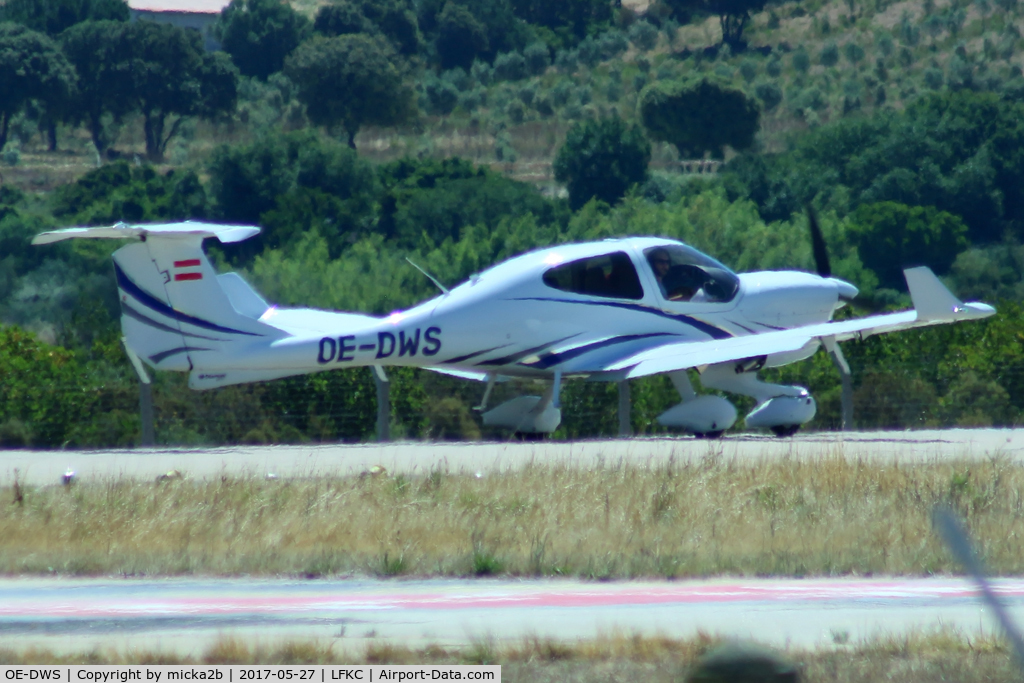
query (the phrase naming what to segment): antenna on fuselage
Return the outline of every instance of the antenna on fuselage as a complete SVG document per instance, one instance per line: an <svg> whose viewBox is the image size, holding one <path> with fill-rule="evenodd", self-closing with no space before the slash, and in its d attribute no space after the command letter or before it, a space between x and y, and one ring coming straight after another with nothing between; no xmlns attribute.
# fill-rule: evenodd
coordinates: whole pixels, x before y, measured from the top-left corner
<svg viewBox="0 0 1024 683"><path fill-rule="evenodd" d="M415 268L419 271L441 290L444 294L448 294L449 290L441 284L439 280L438 280L424 269L407 257L406 260Z"/></svg>

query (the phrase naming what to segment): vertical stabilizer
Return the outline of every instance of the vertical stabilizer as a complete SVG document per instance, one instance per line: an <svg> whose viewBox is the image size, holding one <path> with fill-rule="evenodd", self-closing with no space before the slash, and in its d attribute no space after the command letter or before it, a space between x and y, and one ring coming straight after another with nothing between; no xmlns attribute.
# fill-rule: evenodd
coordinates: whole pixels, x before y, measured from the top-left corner
<svg viewBox="0 0 1024 683"><path fill-rule="evenodd" d="M193 222L167 224L134 225L118 224L112 227L75 228L39 234L33 244L45 244L72 238L133 238L137 240L114 253L113 258L122 312L122 327L128 345L144 362L159 370L190 371L197 368L215 368L224 354L243 346L268 342L287 335L282 331L257 320L266 308L265 302L238 277L221 279L201 249L203 238L216 237L223 242L239 241L258 233L258 228Z"/></svg>

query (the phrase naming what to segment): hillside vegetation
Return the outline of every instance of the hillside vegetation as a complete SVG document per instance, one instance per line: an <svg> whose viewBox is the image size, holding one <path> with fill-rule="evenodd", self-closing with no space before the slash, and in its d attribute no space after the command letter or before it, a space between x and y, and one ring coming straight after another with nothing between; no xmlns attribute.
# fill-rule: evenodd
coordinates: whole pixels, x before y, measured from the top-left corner
<svg viewBox="0 0 1024 683"><path fill-rule="evenodd" d="M860 427L1017 424L1024 409L1024 341L1021 312L1024 220L1024 104L1019 8L1015 1L750 3L751 15L715 16L716 3L658 2L642 13L599 0L440 2L346 0L300 11L265 0L235 0L216 26L226 52L202 53L197 36L175 29L127 23L118 3L63 1L76 22L48 21L37 0L13 0L2 8L0 86L5 87L0 212L0 444L47 446L129 445L139 440L136 382L121 350L109 244L78 243L32 249L27 242L40 230L67 225L199 218L260 224L261 237L210 253L226 269L238 269L273 302L386 313L430 296L433 286L404 260L409 256L449 286L503 259L539 246L619 235L654 234L685 240L739 270L813 267L804 208L817 207L837 274L862 289L855 314L906 305L901 267L927 262L962 296L994 302L1001 314L990 321L849 343ZM375 391L365 369L196 394L177 375L156 378L158 440L167 444L372 439ZM395 372L393 415L398 433L407 437L476 438L485 435L473 411L480 387L412 370ZM609 434L615 430L616 387L569 385L564 396L563 438ZM825 356L772 373L810 387L819 399L818 429L838 424L838 377ZM666 379L634 381L634 431L656 434L655 416L678 400ZM17 55L33 54L51 67L34 75L15 68ZM586 175L598 158L603 178Z"/></svg>

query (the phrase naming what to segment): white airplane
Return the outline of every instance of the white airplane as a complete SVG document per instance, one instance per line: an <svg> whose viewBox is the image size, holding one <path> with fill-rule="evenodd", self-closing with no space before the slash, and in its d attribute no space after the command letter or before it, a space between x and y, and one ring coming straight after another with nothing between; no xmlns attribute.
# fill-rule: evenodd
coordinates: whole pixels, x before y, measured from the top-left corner
<svg viewBox="0 0 1024 683"><path fill-rule="evenodd" d="M926 266L905 270L914 310L835 322L833 313L859 293L853 285L831 277L819 228L810 216L819 274L790 271L736 274L717 261L680 242L660 238L634 237L543 248L513 258L418 306L384 316L271 306L236 273L218 274L203 253L202 241L213 236L227 244L257 235L258 227L191 222L63 229L37 235L34 245L75 238L130 238L135 241L112 254L122 309L121 323L129 352L156 370L188 372L192 389L208 389L335 369L368 366L413 366L487 383L481 407L484 424L527 433L551 433L560 423L559 393L563 380L619 381L661 373L669 374L682 401L658 417L660 424L714 437L734 424L738 412L725 397L695 393L686 370L697 369L703 387L754 397L758 405L745 417L747 428L769 428L778 435L789 435L813 418L817 405L805 388L760 382L757 371L806 359L823 346L846 368L839 346L841 341L912 328L988 317L996 311L984 303L961 303ZM541 396L520 396L486 411L493 383L511 378L533 378L547 385Z"/></svg>

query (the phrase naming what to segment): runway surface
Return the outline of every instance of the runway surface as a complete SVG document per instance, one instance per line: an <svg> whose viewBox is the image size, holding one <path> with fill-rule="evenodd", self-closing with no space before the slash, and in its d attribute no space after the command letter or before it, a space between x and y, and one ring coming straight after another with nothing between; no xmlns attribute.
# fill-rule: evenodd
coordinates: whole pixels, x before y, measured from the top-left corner
<svg viewBox="0 0 1024 683"><path fill-rule="evenodd" d="M122 476L149 479L173 469L196 478L218 477L223 473L262 476L272 473L281 477L311 476L319 474L356 474L379 464L394 472L426 472L437 466L459 471L490 473L535 463L587 466L625 462L639 465L664 463L671 458L681 461L698 460L711 454L744 460L763 458L817 458L823 455L838 455L851 458L922 462L960 458L982 459L1001 456L1019 462L1024 461L1024 430L982 429L974 430L933 430L902 432L809 433L783 439L762 435L730 435L716 442L688 438L643 438L570 442L395 443L381 444L267 446L191 449L144 449L88 451L0 451L0 485L11 484L16 469L22 482L36 485L55 484L69 468L84 478Z"/></svg>
<svg viewBox="0 0 1024 683"><path fill-rule="evenodd" d="M317 639L335 642L338 648L361 648L374 638L417 646L429 644L464 645L482 639L517 639L531 635L571 640L618 632L685 637L701 632L759 639L769 643L815 646L943 624L971 633L997 631L969 582L957 579L822 580L719 580L708 582L587 583L575 581L502 581L476 580L384 581L120 580L0 579L0 647L42 646L60 651L79 651L94 648L148 648L199 655L220 636L233 636L265 644L291 639ZM1024 579L996 581L997 589L1018 621L1024 617Z"/></svg>

